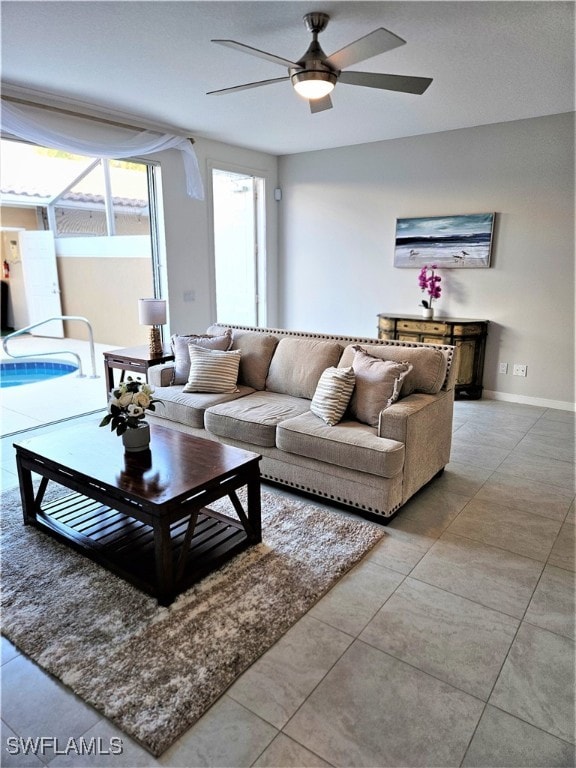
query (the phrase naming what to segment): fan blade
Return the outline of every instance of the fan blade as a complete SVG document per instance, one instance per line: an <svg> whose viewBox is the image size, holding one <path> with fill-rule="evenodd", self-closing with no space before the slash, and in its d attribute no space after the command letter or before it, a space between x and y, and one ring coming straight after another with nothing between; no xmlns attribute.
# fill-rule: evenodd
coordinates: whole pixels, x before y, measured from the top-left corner
<svg viewBox="0 0 576 768"><path fill-rule="evenodd" d="M211 40L211 42L235 49L247 54L255 56L289 68L298 66L297 64L286 59L275 55L252 47L232 40L216 39L215 40Z"/></svg>
<svg viewBox="0 0 576 768"><path fill-rule="evenodd" d="M277 78L254 82L208 92L206 95L220 95L254 88L266 85L290 80L290 77L280 77L282 78Z"/></svg>
<svg viewBox="0 0 576 768"><path fill-rule="evenodd" d="M382 53L389 51L406 43L406 41L384 28L378 28L367 35L351 43L328 57L327 62L330 66L338 70L342 70L350 66Z"/></svg>
<svg viewBox="0 0 576 768"><path fill-rule="evenodd" d="M347 71L341 73L338 79L338 83L348 84L401 92L417 94L422 95L431 83L432 79L428 78L396 75L364 72Z"/></svg>
<svg viewBox="0 0 576 768"><path fill-rule="evenodd" d="M309 100L310 110L312 114L327 110L333 107L330 95L327 95L319 99L314 99Z"/></svg>

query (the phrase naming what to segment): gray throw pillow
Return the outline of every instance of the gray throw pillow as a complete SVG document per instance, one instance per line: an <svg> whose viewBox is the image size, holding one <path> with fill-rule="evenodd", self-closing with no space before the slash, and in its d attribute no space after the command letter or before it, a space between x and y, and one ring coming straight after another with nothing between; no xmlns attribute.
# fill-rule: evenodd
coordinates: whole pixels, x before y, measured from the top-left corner
<svg viewBox="0 0 576 768"><path fill-rule="evenodd" d="M232 344L232 333L231 329L227 329L223 334L214 336L207 334L175 335L171 336L171 346L175 357L174 364L174 372L172 380L172 385L181 384L186 384L190 370L190 364L189 345L193 344L205 349L212 349L224 351L229 350Z"/></svg>

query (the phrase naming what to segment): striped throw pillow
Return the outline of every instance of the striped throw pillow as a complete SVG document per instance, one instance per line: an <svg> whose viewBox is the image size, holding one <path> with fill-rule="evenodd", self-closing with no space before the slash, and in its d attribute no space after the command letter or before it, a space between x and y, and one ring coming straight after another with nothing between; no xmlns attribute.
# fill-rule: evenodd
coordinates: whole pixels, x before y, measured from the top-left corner
<svg viewBox="0 0 576 768"><path fill-rule="evenodd" d="M204 349L193 344L189 344L190 360L190 371L187 383L182 392L225 393L237 391L237 382L241 351L237 350L228 351Z"/></svg>
<svg viewBox="0 0 576 768"><path fill-rule="evenodd" d="M329 425L334 426L342 419L351 397L355 383L355 374L352 367L345 368L329 367L321 374L311 404L310 410Z"/></svg>
<svg viewBox="0 0 576 768"><path fill-rule="evenodd" d="M171 344L175 359L174 362L174 371L171 384L174 385L186 384L189 374L190 368L189 345L194 344L205 349L214 349L228 351L232 345L232 329L226 329L224 333L220 335L214 336L203 334L180 335L174 334L171 338Z"/></svg>

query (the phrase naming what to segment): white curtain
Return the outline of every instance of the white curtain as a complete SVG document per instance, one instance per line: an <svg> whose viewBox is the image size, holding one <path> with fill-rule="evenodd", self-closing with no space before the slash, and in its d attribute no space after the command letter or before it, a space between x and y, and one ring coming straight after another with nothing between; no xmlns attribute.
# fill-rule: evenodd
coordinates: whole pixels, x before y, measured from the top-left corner
<svg viewBox="0 0 576 768"><path fill-rule="evenodd" d="M202 181L195 151L189 139L171 134L162 134L147 130L111 127L104 138L101 131L106 126L98 125L98 136L83 137L77 132L66 131L66 125L60 125L56 128L51 128L46 121L34 116L29 109L22 108L3 100L1 114L1 124L2 130L14 136L45 146L84 155L117 159L149 154L169 149L175 149L182 153L186 182L186 190L189 197L200 199L204 197Z"/></svg>

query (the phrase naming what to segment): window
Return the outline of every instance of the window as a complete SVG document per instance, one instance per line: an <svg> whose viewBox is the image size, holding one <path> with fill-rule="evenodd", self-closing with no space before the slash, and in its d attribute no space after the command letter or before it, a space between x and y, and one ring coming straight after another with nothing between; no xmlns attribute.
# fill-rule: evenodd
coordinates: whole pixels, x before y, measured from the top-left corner
<svg viewBox="0 0 576 768"><path fill-rule="evenodd" d="M265 323L265 306L262 299L265 295L265 254L264 179L248 174L212 169L213 194L214 254L216 297L216 314L218 322L257 325Z"/></svg>

